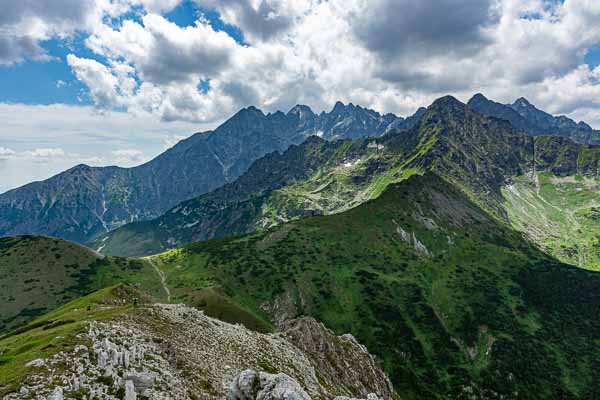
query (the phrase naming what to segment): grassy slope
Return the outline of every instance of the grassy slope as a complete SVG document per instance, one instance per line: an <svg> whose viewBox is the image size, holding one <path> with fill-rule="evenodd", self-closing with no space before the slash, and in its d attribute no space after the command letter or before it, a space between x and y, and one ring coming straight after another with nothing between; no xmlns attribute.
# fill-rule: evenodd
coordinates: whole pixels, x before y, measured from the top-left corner
<svg viewBox="0 0 600 400"><path fill-rule="evenodd" d="M83 297L77 299L59 308L12 332L0 337L0 397L6 394L18 389L23 379L34 367L28 367L26 363L39 358L48 358L61 351L73 347L76 343L81 344L74 336L88 328L88 321L97 320L105 320L121 314L131 309L131 300L127 305L115 307L103 305L103 302L110 304L113 298L128 299L139 296L136 292L130 288L120 285L105 288Z"/></svg>
<svg viewBox="0 0 600 400"><path fill-rule="evenodd" d="M527 175L515 177L512 184L503 189L503 194L506 199L505 207L512 224L517 229L527 234L532 240L564 262L600 272L600 202L599 179L580 176L581 175L560 177L545 173L540 173L533 179Z"/></svg>
<svg viewBox="0 0 600 400"><path fill-rule="evenodd" d="M422 177L413 177L385 192L380 198L338 215L311 218L282 225L274 229L241 237L196 243L184 249L168 252L154 258L167 273L168 281L177 300L194 303L194 294L213 287L266 320L265 306L295 298L296 308L287 311L314 315L339 333L351 332L373 352L380 356L398 391L404 398L441 398L460 395L463 385L472 384L484 397L493 398L493 392L520 398L590 398L599 393L600 328L598 318L600 275L562 265L533 248L515 232L499 225L471 201L433 174ZM415 245L415 238L427 248L428 256L422 246Z"/></svg>
<svg viewBox="0 0 600 400"><path fill-rule="evenodd" d="M0 332L23 324L69 301L98 289L112 285L118 282L136 282L148 292L159 296L163 294L159 278L150 265L142 261L110 257L104 258L87 248L67 241L45 237L24 236L0 239Z"/></svg>

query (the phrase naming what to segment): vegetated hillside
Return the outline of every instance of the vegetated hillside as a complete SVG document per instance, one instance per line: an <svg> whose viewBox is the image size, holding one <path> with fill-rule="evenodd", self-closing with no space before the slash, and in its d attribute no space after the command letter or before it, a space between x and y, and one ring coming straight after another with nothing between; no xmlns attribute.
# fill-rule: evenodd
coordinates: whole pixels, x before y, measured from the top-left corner
<svg viewBox="0 0 600 400"><path fill-rule="evenodd" d="M135 298L143 298L142 294L130 287L120 285L104 289L72 302L18 330L0 338L0 396L7 400L38 398L55 398L58 393L64 398L123 398L222 399L228 397L273 399L284 390L289 398L330 400L339 395L363 398L374 392L379 399L391 400L397 397L387 377L364 347L349 335L337 336L313 319L303 318L290 321L278 334L262 334L210 318L193 308L181 305L132 304Z"/></svg>
<svg viewBox="0 0 600 400"><path fill-rule="evenodd" d="M338 103L330 113L315 114L306 106L296 106L286 114L279 112L266 115L254 107L243 109L213 131L196 134L182 141L154 159L140 166L132 168L77 166L42 182L35 182L0 195L0 236L12 236L24 234L44 234L84 243L98 235L130 222L155 218L184 200L199 196L236 179L257 159L274 151L284 151L292 144L300 143L312 135L319 135L328 140L382 135L393 122L395 130L408 128L418 120L418 114L405 120L390 114L382 115L362 107Z"/></svg>
<svg viewBox="0 0 600 400"><path fill-rule="evenodd" d="M279 223L306 216L341 212L378 196L388 183L401 180L415 170L402 169L402 161L408 155L397 151L388 151L380 140L368 139L328 142L313 136L300 145L290 147L284 154L273 153L255 162L245 174L235 181L200 197L182 203L158 218L150 221L128 224L99 238L89 245L105 254L124 256L137 256L153 254L194 241L245 233L270 227Z"/></svg>
<svg viewBox="0 0 600 400"><path fill-rule="evenodd" d="M194 241L246 233L305 216L342 212L378 196L389 184L403 180L418 171L434 170L460 187L480 205L506 223L514 214L505 210L506 203L502 190L516 176L526 173L548 172L554 174L579 173L592 177L598 175L598 147L578 145L562 137L532 137L515 129L507 121L483 116L450 96L436 100L422 115L418 123L409 131L391 132L380 138L338 143L328 143L314 138L281 154L271 154L258 161L239 179L213 192L182 203L155 220L127 225L101 237L90 245L106 254L133 256L153 254Z"/></svg>
<svg viewBox="0 0 600 400"><path fill-rule="evenodd" d="M518 172L533 154L532 138L513 129L507 122L482 116L452 97L445 97L435 101L409 131L393 131L380 138L330 144L314 139L283 154L270 155L258 161L240 178L231 184L198 198L182 203L159 218L144 223L127 225L98 239L91 246L107 254L126 255L145 255L158 252L197 240L245 233L311 214L329 214L344 211L380 195L390 183L401 181L416 172L433 168L464 186L473 196L482 196L482 203L490 207L500 208L500 186L506 177Z"/></svg>
<svg viewBox="0 0 600 400"><path fill-rule="evenodd" d="M154 262L165 271L174 299L189 304L202 304L204 293L217 291L260 316L279 324L298 315L312 315L339 333L350 332L381 358L400 396L409 399L446 398L540 398L589 399L599 396L600 323L598 319L600 274L562 264L533 247L518 233L500 223L453 185L432 172L390 186L382 196L343 213L291 222L266 231L238 237L200 242L153 257Z"/></svg>
<svg viewBox="0 0 600 400"><path fill-rule="evenodd" d="M120 258L106 257L80 245L54 238L34 236L22 236L0 239L0 332L19 326L61 305L90 292L122 281L139 283L141 287L158 296L162 295L159 277L147 262Z"/></svg>

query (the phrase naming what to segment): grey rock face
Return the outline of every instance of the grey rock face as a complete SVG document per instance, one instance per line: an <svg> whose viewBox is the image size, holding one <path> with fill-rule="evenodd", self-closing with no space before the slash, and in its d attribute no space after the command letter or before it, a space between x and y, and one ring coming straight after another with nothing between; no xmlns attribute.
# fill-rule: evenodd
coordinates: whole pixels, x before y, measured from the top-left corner
<svg viewBox="0 0 600 400"><path fill-rule="evenodd" d="M352 396L359 395L364 397L374 393L385 399L392 399L394 392L393 387L386 374L382 371L377 362L364 346L359 343L351 334L337 336L314 318L308 317L285 321L279 328L284 336L306 354L319 372L323 381L338 388L341 394Z"/></svg>
<svg viewBox="0 0 600 400"><path fill-rule="evenodd" d="M311 398L302 388L297 381L285 374L270 374L262 372L257 372L253 370L245 370L235 377L231 385L227 400L311 400ZM352 397L342 396L337 396L332 400L365 400ZM366 400L383 400L372 392L366 396Z"/></svg>
<svg viewBox="0 0 600 400"><path fill-rule="evenodd" d="M52 400L63 400L64 396L63 394L63 390L61 387L57 387L53 392L50 398Z"/></svg>
<svg viewBox="0 0 600 400"><path fill-rule="evenodd" d="M202 312L184 305L155 305L150 307L140 307L112 322L92 322L87 333L79 333L75 338L91 346L75 346L46 359L42 367L29 373L19 391L6 396L5 400L40 400L69 398L79 390L87 391L92 398L116 400L118 391L127 400L146 398L153 400L198 398L210 400L221 400L227 398L234 400L329 400L336 396L363 397L372 392L378 393L386 400L393 399L393 393L380 390L377 382L357 381L356 376L361 374L372 380L366 350L351 338L333 336L333 341L325 346L319 342L313 346L307 343L305 348L330 350L319 360L292 343L290 337L282 334L263 334L207 317ZM315 332L325 328L316 322L311 324L310 332L315 339L331 334ZM337 369L356 370L354 374L343 373ZM278 373L266 373L265 369Z"/></svg>
<svg viewBox="0 0 600 400"><path fill-rule="evenodd" d="M262 372L257 372L253 370L244 370L234 380L231 386L228 396L228 400L310 400L309 396L294 379L285 374L281 373L275 375Z"/></svg>
<svg viewBox="0 0 600 400"><path fill-rule="evenodd" d="M136 400L137 396L134 384L131 380L127 380L125 383L125 400Z"/></svg>

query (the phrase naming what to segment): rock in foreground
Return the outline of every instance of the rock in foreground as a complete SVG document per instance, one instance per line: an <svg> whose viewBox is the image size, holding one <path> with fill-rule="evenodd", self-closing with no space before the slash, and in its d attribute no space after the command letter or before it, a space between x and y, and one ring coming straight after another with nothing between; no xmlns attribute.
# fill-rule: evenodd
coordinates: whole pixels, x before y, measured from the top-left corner
<svg viewBox="0 0 600 400"><path fill-rule="evenodd" d="M91 322L88 332L78 334L72 347L55 355L49 359L40 359L30 363L31 372L22 383L19 391L8 395L6 399L91 398L112 399L169 399L296 400L325 399L363 397L388 399L396 397L384 373L378 368L365 348L347 336L336 337L321 324L308 318L289 322L287 333L263 334L207 317L196 309L182 305L155 305L136 309L113 320ZM296 332L310 332L301 343L295 339ZM319 348L326 353L318 357ZM338 380L332 385L331 379Z"/></svg>

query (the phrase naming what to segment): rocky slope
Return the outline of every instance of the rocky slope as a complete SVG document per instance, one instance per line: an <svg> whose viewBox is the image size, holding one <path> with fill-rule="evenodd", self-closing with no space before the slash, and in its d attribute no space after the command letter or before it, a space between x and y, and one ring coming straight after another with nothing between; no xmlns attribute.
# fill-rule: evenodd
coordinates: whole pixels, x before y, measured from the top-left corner
<svg viewBox="0 0 600 400"><path fill-rule="evenodd" d="M60 352L52 351L39 358L21 361L27 365L24 375L16 382L4 386L5 399L43 399L86 398L121 399L229 399L233 400L336 399L355 397L374 399L393 399L397 397L388 379L365 348L350 335L335 336L321 324L310 318L291 321L288 327L275 334L262 334L207 317L196 309L182 305L162 305L158 304L126 309L111 318L96 318L84 324L84 328L56 341L68 341ZM303 336L301 346L297 345L297 331L310 332L310 336ZM111 307L92 303L92 309ZM0 339L0 347L9 343ZM129 301L126 295L122 301Z"/></svg>
<svg viewBox="0 0 600 400"><path fill-rule="evenodd" d="M311 135L319 135L328 140L381 135L393 122L395 127L403 129L413 124L417 117L405 120L390 114L384 115L357 106L338 103L331 112L316 115L306 106L296 106L286 114L280 112L266 115L254 107L243 109L212 132L198 133L178 144L144 165L129 169L114 167L97 168L80 165L42 182L35 182L0 195L0 236L12 236L22 234L44 234L84 243L100 233L109 231L126 223L157 217L180 202L203 194L234 180L246 171L253 161L271 152L285 150L292 144L301 142Z"/></svg>
<svg viewBox="0 0 600 400"><path fill-rule="evenodd" d="M538 109L525 98L519 98L512 104L507 105L491 101L481 94L476 94L468 103L472 108L484 115L499 118L509 121L515 128L519 130L535 136L544 135L556 135L569 138L575 142L585 144L600 144L600 131L592 129L589 125L582 121L578 123L565 116L554 116Z"/></svg>

